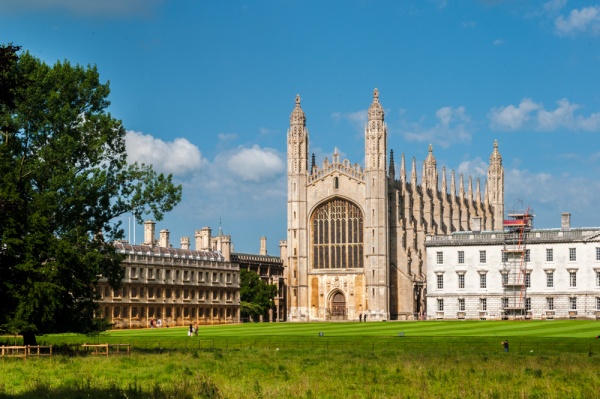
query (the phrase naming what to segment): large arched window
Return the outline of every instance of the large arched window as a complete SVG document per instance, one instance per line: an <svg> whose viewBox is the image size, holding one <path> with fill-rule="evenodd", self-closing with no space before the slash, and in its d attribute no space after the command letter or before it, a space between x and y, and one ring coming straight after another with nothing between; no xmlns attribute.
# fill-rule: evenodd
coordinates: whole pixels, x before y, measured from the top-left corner
<svg viewBox="0 0 600 399"><path fill-rule="evenodd" d="M311 220L312 248L312 268L319 269L339 268L363 268L363 216L361 210L354 204L346 200L337 198L323 203L313 212Z"/></svg>

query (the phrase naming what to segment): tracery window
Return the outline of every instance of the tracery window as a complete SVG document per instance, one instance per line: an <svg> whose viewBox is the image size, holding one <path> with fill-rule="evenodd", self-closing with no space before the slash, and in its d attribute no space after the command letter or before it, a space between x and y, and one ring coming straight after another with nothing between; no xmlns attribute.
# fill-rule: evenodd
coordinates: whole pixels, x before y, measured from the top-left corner
<svg viewBox="0 0 600 399"><path fill-rule="evenodd" d="M363 216L361 211L354 203L337 198L321 204L314 212L311 220L312 248L312 267L316 269L333 268L363 268Z"/></svg>

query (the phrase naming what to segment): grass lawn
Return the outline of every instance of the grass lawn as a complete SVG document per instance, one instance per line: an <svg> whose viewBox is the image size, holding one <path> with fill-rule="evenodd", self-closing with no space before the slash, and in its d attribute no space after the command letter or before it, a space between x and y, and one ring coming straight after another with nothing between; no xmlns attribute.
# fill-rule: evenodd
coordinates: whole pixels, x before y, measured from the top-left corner
<svg viewBox="0 0 600 399"><path fill-rule="evenodd" d="M4 359L0 361L0 398L205 398L562 398L597 398L600 385L600 339L600 323L593 321L477 321L345 323L260 323L200 327L199 337L188 337L186 328L172 328L110 331L93 338L67 334L39 337L38 342L56 345L79 343L129 343L133 345L133 355L104 357L85 356L21 359ZM499 342L505 339L510 341L510 351L505 354Z"/></svg>

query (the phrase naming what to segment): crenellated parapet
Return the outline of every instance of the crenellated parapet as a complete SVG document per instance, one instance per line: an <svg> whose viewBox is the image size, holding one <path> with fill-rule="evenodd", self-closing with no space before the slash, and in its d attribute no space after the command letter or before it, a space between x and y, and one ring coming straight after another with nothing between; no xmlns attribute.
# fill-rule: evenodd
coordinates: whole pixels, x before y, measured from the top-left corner
<svg viewBox="0 0 600 399"><path fill-rule="evenodd" d="M353 166L348 159L343 160L345 161L339 162L339 156L335 148L333 159L333 162L329 163L328 158L324 158L321 168L313 164L311 169L311 173L308 177L308 184L312 184L336 172L345 175L349 178L363 182L365 178L363 168L356 162Z"/></svg>

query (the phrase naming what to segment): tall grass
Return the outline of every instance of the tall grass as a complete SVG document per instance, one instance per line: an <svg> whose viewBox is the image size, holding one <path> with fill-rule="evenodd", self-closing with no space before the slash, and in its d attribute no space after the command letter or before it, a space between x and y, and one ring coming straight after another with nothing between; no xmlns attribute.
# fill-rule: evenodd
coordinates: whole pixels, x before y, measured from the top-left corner
<svg viewBox="0 0 600 399"><path fill-rule="evenodd" d="M600 384L600 339L556 337L557 332L546 331L538 335L506 335L515 324L505 326L501 339L508 337L511 343L510 352L504 353L496 332L480 336L437 336L413 336L403 324L398 323L407 334L399 338L396 327L383 335L351 334L357 324L339 323L334 325L320 324L306 332L299 332L310 326L298 325L288 332L289 324L272 325L232 326L228 329L205 329L201 337L188 338L183 329L112 332L97 339L134 343L132 356L95 357L91 356L55 356L51 358L7 359L0 360L0 397L9 398L256 398L596 398ZM51 336L42 339L58 344L91 339L77 336ZM490 332L499 326L489 323ZM413 323L433 326L439 323ZM318 331L325 331L325 336L318 337ZM556 323L558 331L565 328Z"/></svg>

